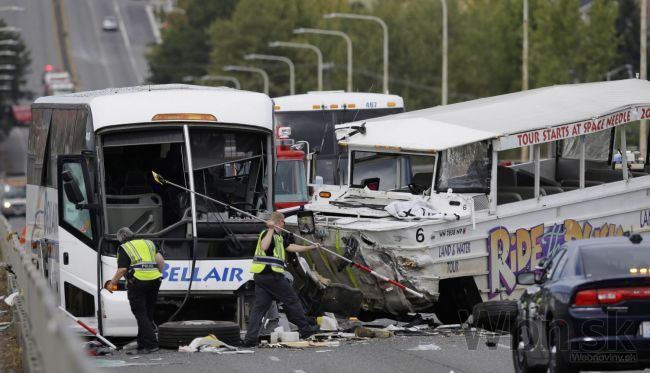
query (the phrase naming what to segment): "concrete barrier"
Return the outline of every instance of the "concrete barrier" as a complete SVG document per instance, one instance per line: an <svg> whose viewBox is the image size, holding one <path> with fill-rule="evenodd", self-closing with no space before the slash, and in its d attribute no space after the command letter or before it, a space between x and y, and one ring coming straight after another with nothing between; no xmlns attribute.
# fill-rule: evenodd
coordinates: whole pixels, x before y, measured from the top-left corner
<svg viewBox="0 0 650 373"><path fill-rule="evenodd" d="M68 328L69 322L57 309L57 300L41 274L32 261L31 253L24 252L18 240L17 235L9 235L13 231L6 219L0 214L0 245L6 264L10 265L16 276L8 275L11 287L19 292L14 305L14 317L23 353L23 366L26 372L58 373L63 372L76 373L97 372L83 352L83 341Z"/></svg>

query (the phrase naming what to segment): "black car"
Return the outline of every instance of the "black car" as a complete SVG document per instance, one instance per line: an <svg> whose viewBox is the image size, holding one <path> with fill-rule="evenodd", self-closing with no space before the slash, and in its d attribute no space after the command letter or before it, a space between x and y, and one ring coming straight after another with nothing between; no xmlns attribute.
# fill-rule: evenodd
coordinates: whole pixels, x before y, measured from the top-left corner
<svg viewBox="0 0 650 373"><path fill-rule="evenodd" d="M543 259L535 272L525 272L517 274L517 284L530 285L519 300L517 321L512 330L513 361L516 372L575 372L581 370L603 370L636 369L650 367L650 240L643 241L639 234L628 237L600 238L568 242Z"/></svg>

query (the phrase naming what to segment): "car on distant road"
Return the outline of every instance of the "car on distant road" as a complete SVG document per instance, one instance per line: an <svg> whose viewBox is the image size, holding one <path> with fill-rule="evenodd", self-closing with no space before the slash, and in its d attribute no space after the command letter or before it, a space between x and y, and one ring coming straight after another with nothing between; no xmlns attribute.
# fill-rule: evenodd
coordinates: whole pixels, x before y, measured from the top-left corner
<svg viewBox="0 0 650 373"><path fill-rule="evenodd" d="M102 29L105 31L117 31L118 29L118 22L116 17L114 16L105 16L102 22Z"/></svg>
<svg viewBox="0 0 650 373"><path fill-rule="evenodd" d="M529 286L519 300L517 321L512 330L513 361L516 372L576 372L580 370L593 370L642 369L650 366L650 241L644 241L640 235L634 234L629 237L616 237L571 241L559 247L532 272L522 272L517 275L517 283Z"/></svg>
<svg viewBox="0 0 650 373"><path fill-rule="evenodd" d="M24 175L9 175L4 180L3 190L0 196L2 196L2 203L1 210L3 215L8 216L24 216L26 211L26 179Z"/></svg>

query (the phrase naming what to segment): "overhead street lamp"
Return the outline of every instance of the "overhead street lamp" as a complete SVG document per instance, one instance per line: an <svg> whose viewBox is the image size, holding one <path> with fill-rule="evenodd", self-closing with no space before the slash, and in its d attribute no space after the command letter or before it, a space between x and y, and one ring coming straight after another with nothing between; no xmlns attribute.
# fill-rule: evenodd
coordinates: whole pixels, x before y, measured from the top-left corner
<svg viewBox="0 0 650 373"><path fill-rule="evenodd" d="M260 54L248 54L243 57L247 60L260 60L279 61L283 62L287 64L289 68L289 77L290 95L295 95L295 68L294 64L291 59L283 56L272 55Z"/></svg>
<svg viewBox="0 0 650 373"><path fill-rule="evenodd" d="M269 93L269 78L267 72L259 68L244 66L232 65L228 65L223 67L223 71L229 71L250 72L259 74L262 76L264 85L264 92L267 96Z"/></svg>
<svg viewBox="0 0 650 373"><path fill-rule="evenodd" d="M239 79L236 78L231 76L215 75L204 75L199 78L202 82L211 81L222 81L231 82L234 86L237 89L241 89L241 85Z"/></svg>
<svg viewBox="0 0 650 373"><path fill-rule="evenodd" d="M278 41L274 41L269 43L269 47L282 47L302 49L307 49L311 50L316 53L317 59L317 90L322 92L323 88L323 58L322 53L320 49L314 45L306 43L301 43Z"/></svg>
<svg viewBox="0 0 650 373"><path fill-rule="evenodd" d="M347 13L329 13L322 16L326 19L341 18L372 21L379 23L382 28L383 32L383 92L388 94L389 90L388 84L389 80L389 43L388 28L386 23L380 18L375 16L363 15Z"/></svg>
<svg viewBox="0 0 650 373"><path fill-rule="evenodd" d="M293 30L293 34L316 34L334 36L342 37L346 41L347 47L347 91L352 93L353 87L352 81L353 71L352 41L350 37L345 33L340 31L332 30L327 30L307 28L299 28Z"/></svg>

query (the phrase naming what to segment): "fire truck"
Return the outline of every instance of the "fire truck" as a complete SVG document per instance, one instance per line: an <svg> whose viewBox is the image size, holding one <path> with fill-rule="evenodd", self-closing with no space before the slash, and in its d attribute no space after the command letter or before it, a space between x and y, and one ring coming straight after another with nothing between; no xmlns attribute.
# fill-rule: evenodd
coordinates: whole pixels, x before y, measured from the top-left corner
<svg viewBox="0 0 650 373"><path fill-rule="evenodd" d="M291 127L278 127L276 133L276 162L275 183L275 209L281 209L303 205L309 200L307 166L307 160L304 151L299 149L300 144L296 144L291 137Z"/></svg>

